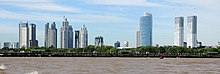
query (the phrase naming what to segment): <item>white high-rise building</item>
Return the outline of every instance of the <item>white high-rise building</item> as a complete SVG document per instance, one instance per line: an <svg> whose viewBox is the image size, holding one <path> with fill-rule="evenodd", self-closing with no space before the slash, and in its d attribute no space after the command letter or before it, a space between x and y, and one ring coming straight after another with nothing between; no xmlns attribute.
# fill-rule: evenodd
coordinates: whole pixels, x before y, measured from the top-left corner
<svg viewBox="0 0 220 74"><path fill-rule="evenodd" d="M129 47L129 42L127 41L124 42L124 47Z"/></svg>
<svg viewBox="0 0 220 74"><path fill-rule="evenodd" d="M20 22L19 25L19 47L22 48L23 47L28 48L29 46L29 32L28 23L24 23Z"/></svg>
<svg viewBox="0 0 220 74"><path fill-rule="evenodd" d="M174 39L174 46L179 46L183 47L184 45L184 17L175 17L175 26Z"/></svg>
<svg viewBox="0 0 220 74"><path fill-rule="evenodd" d="M79 40L80 44L80 48L83 48L88 46L88 31L86 27L85 26L84 24L82 28L81 26L80 34L80 38L79 36L80 42Z"/></svg>
<svg viewBox="0 0 220 74"><path fill-rule="evenodd" d="M71 25L70 27L68 20L67 22L67 18L64 17L64 19L61 29L61 48L73 48L73 30Z"/></svg>
<svg viewBox="0 0 220 74"><path fill-rule="evenodd" d="M137 31L136 34L136 47L140 47L140 31Z"/></svg>
<svg viewBox="0 0 220 74"><path fill-rule="evenodd" d="M187 32L187 47L190 48L196 48L197 46L197 16L188 16L187 19L187 27L188 25Z"/></svg>

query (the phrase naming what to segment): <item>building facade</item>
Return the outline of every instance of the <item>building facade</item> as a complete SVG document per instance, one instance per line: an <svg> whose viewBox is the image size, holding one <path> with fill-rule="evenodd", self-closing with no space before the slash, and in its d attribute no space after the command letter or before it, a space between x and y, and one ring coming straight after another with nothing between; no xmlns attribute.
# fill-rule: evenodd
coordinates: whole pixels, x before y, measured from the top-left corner
<svg viewBox="0 0 220 74"><path fill-rule="evenodd" d="M104 45L103 37L101 36L97 36L99 37L95 37L95 47L100 46L100 47Z"/></svg>
<svg viewBox="0 0 220 74"><path fill-rule="evenodd" d="M187 47L190 48L196 48L197 46L197 16L188 16L187 19L187 27L188 25L187 30Z"/></svg>
<svg viewBox="0 0 220 74"><path fill-rule="evenodd" d="M55 22L54 21L51 25L51 26L48 30L48 46L47 44L48 47L57 48L57 30Z"/></svg>
<svg viewBox="0 0 220 74"><path fill-rule="evenodd" d="M29 26L29 44L30 46L28 47L37 47L38 45L38 40L36 40L36 25L32 23L30 23Z"/></svg>
<svg viewBox="0 0 220 74"><path fill-rule="evenodd" d="M114 44L114 45L115 48L119 48L120 46L120 42L118 41L117 40Z"/></svg>
<svg viewBox="0 0 220 74"><path fill-rule="evenodd" d="M136 47L140 47L140 31L137 31L136 34Z"/></svg>
<svg viewBox="0 0 220 74"><path fill-rule="evenodd" d="M140 19L140 28L139 26L140 32L140 46L152 46L152 23L153 25L152 20L153 22L152 18L152 14L146 12L145 11L144 16L143 15Z"/></svg>
<svg viewBox="0 0 220 74"><path fill-rule="evenodd" d="M84 24L82 28L81 26L80 35L80 48L83 48L88 46L88 31L86 27L85 26Z"/></svg>
<svg viewBox="0 0 220 74"><path fill-rule="evenodd" d="M29 30L28 23L24 23L20 22L19 25L19 48L23 48L21 47L28 48L29 46L29 37L28 33L29 35Z"/></svg>
<svg viewBox="0 0 220 74"><path fill-rule="evenodd" d="M44 45L45 47L49 47L48 41L49 39L48 38L49 34L48 36L49 31L48 33L49 27L49 23L48 23L46 24L45 25L45 32Z"/></svg>
<svg viewBox="0 0 220 74"><path fill-rule="evenodd" d="M80 46L79 47L80 42L80 38L79 40L80 36L80 31L79 30L75 30L74 34L75 32L75 48L79 48Z"/></svg>
<svg viewBox="0 0 220 74"><path fill-rule="evenodd" d="M124 42L124 47L129 47L129 42L127 41Z"/></svg>
<svg viewBox="0 0 220 74"><path fill-rule="evenodd" d="M62 24L61 31L61 48L73 48L73 31L72 26L70 26L68 21L66 20L68 19L64 17L64 20Z"/></svg>
<svg viewBox="0 0 220 74"><path fill-rule="evenodd" d="M175 17L175 26L174 39L174 46L179 46L183 47L184 45L184 17Z"/></svg>

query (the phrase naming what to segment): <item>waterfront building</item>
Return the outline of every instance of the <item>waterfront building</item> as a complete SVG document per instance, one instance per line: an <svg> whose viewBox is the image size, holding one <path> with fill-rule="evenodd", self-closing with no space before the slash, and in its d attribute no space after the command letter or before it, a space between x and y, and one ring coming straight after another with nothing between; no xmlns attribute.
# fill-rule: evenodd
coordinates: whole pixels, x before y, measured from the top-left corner
<svg viewBox="0 0 220 74"><path fill-rule="evenodd" d="M21 47L28 48L29 46L29 34L28 36L29 32L28 23L24 23L20 22L19 25L19 48L23 48Z"/></svg>
<svg viewBox="0 0 220 74"><path fill-rule="evenodd" d="M196 48L197 46L197 16L188 16L187 19L187 27L188 25L187 30L187 47L190 48Z"/></svg>
<svg viewBox="0 0 220 74"><path fill-rule="evenodd" d="M37 47L38 45L38 40L36 40L36 25L32 23L30 23L29 26L29 44L30 46L28 47Z"/></svg>
<svg viewBox="0 0 220 74"><path fill-rule="evenodd" d="M46 46L50 47L57 48L57 30L55 22L54 21L51 25L51 26L48 30L48 45Z"/></svg>
<svg viewBox="0 0 220 74"><path fill-rule="evenodd" d="M100 47L104 45L103 37L101 36L97 36L99 37L95 37L95 47L100 46Z"/></svg>
<svg viewBox="0 0 220 74"><path fill-rule="evenodd" d="M79 48L80 46L79 47L80 41L80 31L79 30L75 30L74 34L75 32L75 48Z"/></svg>
<svg viewBox="0 0 220 74"><path fill-rule="evenodd" d="M3 48L11 48L11 42L4 42L3 45L4 45Z"/></svg>
<svg viewBox="0 0 220 74"><path fill-rule="evenodd" d="M70 26L68 21L67 18L64 17L64 20L62 24L61 31L61 48L73 48L73 31L72 26Z"/></svg>
<svg viewBox="0 0 220 74"><path fill-rule="evenodd" d="M140 31L137 31L136 34L136 47L140 47Z"/></svg>
<svg viewBox="0 0 220 74"><path fill-rule="evenodd" d="M120 42L118 41L117 40L114 44L114 45L115 48L119 48L120 46Z"/></svg>
<svg viewBox="0 0 220 74"><path fill-rule="evenodd" d="M152 46L152 23L153 25L152 20L153 22L152 18L152 14L145 12L144 13L144 17L143 15L140 19L140 29L139 27L140 31L140 46Z"/></svg>
<svg viewBox="0 0 220 74"><path fill-rule="evenodd" d="M175 26L174 39L174 46L179 46L183 47L184 45L184 17L175 17Z"/></svg>
<svg viewBox="0 0 220 74"><path fill-rule="evenodd" d="M49 23L48 23L46 24L45 25L45 36L44 45L45 47L49 47L48 41L49 43L48 38L49 35L48 34L49 27Z"/></svg>
<svg viewBox="0 0 220 74"><path fill-rule="evenodd" d="M88 31L86 27L85 26L84 24L82 28L81 26L80 35L80 48L83 48L88 46Z"/></svg>
<svg viewBox="0 0 220 74"><path fill-rule="evenodd" d="M11 44L11 48L15 48L13 49L19 48L19 42L12 42Z"/></svg>
<svg viewBox="0 0 220 74"><path fill-rule="evenodd" d="M124 47L129 47L129 42L127 41L124 42Z"/></svg>

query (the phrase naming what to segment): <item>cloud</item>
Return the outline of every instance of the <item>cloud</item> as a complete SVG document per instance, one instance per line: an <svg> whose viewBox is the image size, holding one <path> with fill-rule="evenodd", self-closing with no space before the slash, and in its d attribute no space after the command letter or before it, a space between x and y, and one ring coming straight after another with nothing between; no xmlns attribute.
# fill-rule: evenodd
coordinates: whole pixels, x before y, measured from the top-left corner
<svg viewBox="0 0 220 74"><path fill-rule="evenodd" d="M68 7L56 4L53 0L0 0L0 4L9 5L11 5L18 8L28 10L30 10L41 11L39 10L44 11L56 11L71 12L76 12L80 10L79 8L72 7Z"/></svg>
<svg viewBox="0 0 220 74"><path fill-rule="evenodd" d="M106 5L110 5L125 6L154 6L158 7L159 6L163 6L157 3L150 2L146 0L88 0L88 2L86 3L91 4L95 4Z"/></svg>

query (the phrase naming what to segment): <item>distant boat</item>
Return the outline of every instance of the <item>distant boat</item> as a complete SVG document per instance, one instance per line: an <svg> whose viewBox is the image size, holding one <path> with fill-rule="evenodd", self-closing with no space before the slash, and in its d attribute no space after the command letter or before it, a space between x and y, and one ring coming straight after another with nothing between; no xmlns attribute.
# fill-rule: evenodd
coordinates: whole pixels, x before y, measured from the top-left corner
<svg viewBox="0 0 220 74"><path fill-rule="evenodd" d="M4 70L8 68L6 66L2 64L0 67L0 70Z"/></svg>
<svg viewBox="0 0 220 74"><path fill-rule="evenodd" d="M36 71L32 71L34 72L26 73L27 74L38 74L38 72Z"/></svg>

